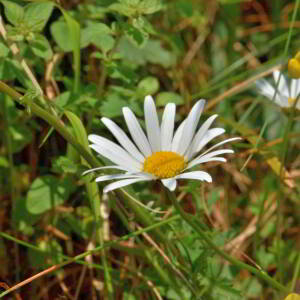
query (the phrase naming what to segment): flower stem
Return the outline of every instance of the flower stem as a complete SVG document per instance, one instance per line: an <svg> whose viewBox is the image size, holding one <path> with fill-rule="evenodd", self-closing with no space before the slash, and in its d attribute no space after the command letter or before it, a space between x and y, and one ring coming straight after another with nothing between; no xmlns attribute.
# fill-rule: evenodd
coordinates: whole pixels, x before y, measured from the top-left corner
<svg viewBox="0 0 300 300"><path fill-rule="evenodd" d="M193 221L193 218L182 210L178 202L174 193L165 188L168 196L177 211L181 216L196 232L206 243L209 246L218 254L226 260L236 266L242 269L245 269L254 274L261 279L269 283L272 287L285 293L288 293L289 291L287 288L269 276L262 270L257 269L236 259L225 252L216 245L214 243L206 233L197 223Z"/></svg>

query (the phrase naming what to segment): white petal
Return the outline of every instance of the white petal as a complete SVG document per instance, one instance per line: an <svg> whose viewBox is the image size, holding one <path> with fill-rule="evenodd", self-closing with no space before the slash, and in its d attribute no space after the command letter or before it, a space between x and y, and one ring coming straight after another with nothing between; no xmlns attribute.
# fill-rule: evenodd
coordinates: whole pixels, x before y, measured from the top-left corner
<svg viewBox="0 0 300 300"><path fill-rule="evenodd" d="M95 144L90 145L91 148L108 159L116 164L129 170L138 171L142 170L142 164L136 160L130 155L122 148L116 144L103 137L95 135L89 135L88 138L90 141L94 143Z"/></svg>
<svg viewBox="0 0 300 300"><path fill-rule="evenodd" d="M176 111L176 105L173 103L168 103L165 108L162 119L161 130L161 150L164 151L171 151L172 149L172 143L174 128L175 117Z"/></svg>
<svg viewBox="0 0 300 300"><path fill-rule="evenodd" d="M198 152L198 146L209 128L218 115L213 115L206 120L199 129L195 136L194 137L192 142L189 148L187 153L187 157L188 161Z"/></svg>
<svg viewBox="0 0 300 300"><path fill-rule="evenodd" d="M178 149L180 140L181 140L182 133L185 126L186 120L186 118L179 126L175 132L172 142L172 151L175 152L176 152L176 149Z"/></svg>
<svg viewBox="0 0 300 300"><path fill-rule="evenodd" d="M145 99L144 103L144 107L145 121L148 139L152 149L152 152L156 152L161 151L161 139L159 123L155 105L152 97L150 96L146 96Z"/></svg>
<svg viewBox="0 0 300 300"><path fill-rule="evenodd" d="M214 149L220 146L229 142L236 141L236 140L240 140L243 138L237 137L233 138L230 138L220 142L214 145L200 155L201 156L202 156Z"/></svg>
<svg viewBox="0 0 300 300"><path fill-rule="evenodd" d="M138 121L133 113L128 107L124 107L123 110L123 114L128 128L132 137L132 138L140 150L144 155L146 157L151 155L152 153L150 145Z"/></svg>
<svg viewBox="0 0 300 300"><path fill-rule="evenodd" d="M115 182L110 184L106 186L105 187L103 190L104 193L107 193L111 191L128 185L141 181L148 181L152 179L142 178L130 179L126 179Z"/></svg>
<svg viewBox="0 0 300 300"><path fill-rule="evenodd" d="M190 162L189 161L187 168L185 169L188 169L198 164L200 164L208 161L208 159L212 158L219 155L229 153L234 153L234 151L230 149L221 149L223 150L219 150L211 152L210 152L204 155L203 154L197 157Z"/></svg>
<svg viewBox="0 0 300 300"><path fill-rule="evenodd" d="M143 173L128 173L124 174L118 174L106 175L100 176L95 179L96 182L100 182L117 179L129 179L140 178L144 178L148 179L150 177L146 176L143 176Z"/></svg>
<svg viewBox="0 0 300 300"><path fill-rule="evenodd" d="M174 150L179 154L184 155L184 154L188 148L194 136L195 131L199 121L199 119L203 110L205 104L205 100L199 100L193 107L190 112L186 120L185 125L183 129L183 134L181 134L181 138L178 144L178 148Z"/></svg>
<svg viewBox="0 0 300 300"><path fill-rule="evenodd" d="M284 100L282 100L282 97L284 97L279 89L277 90L276 94L275 94L275 90L273 86L270 83L263 79L256 81L256 85L260 93L264 96L268 98L270 99L268 100L274 101L277 105L282 106L284 106ZM275 95L275 99L274 96L274 94Z"/></svg>
<svg viewBox="0 0 300 300"><path fill-rule="evenodd" d="M280 71L276 70L273 72L273 76L275 81L275 89L276 91L276 86L278 81L279 81L278 86L278 92L287 97L290 97L290 94L288 85L284 76Z"/></svg>
<svg viewBox="0 0 300 300"><path fill-rule="evenodd" d="M192 162L188 164L188 166L182 171L185 171L201 163L202 165L202 163L211 162L226 162L227 160L225 158L221 157L211 157L213 158L208 158L202 159L201 157L201 161L200 163L195 161L194 160L192 165Z"/></svg>
<svg viewBox="0 0 300 300"><path fill-rule="evenodd" d="M213 139L216 137L221 135L225 133L225 129L221 128L211 128L213 129L209 129L203 137L196 150L196 152L199 152L205 146Z"/></svg>
<svg viewBox="0 0 300 300"><path fill-rule="evenodd" d="M172 178L168 178L166 179L162 179L161 181L165 187L167 187L170 191L174 191L176 188L177 184L176 179Z"/></svg>
<svg viewBox="0 0 300 300"><path fill-rule="evenodd" d="M207 172L199 171L194 171L192 172L188 172L180 174L176 176L176 179L193 179L197 180L206 181L211 183L212 182L212 178Z"/></svg>
<svg viewBox="0 0 300 300"><path fill-rule="evenodd" d="M115 123L111 120L107 118L102 118L101 120L115 137L122 146L136 159L142 163L144 162L144 156L140 153L136 147L131 141L123 130Z"/></svg>
<svg viewBox="0 0 300 300"><path fill-rule="evenodd" d="M87 170L82 173L83 176L89 173L103 169L116 169L125 171L129 171L128 168L124 168L120 166L113 166L115 165L111 166L99 167Z"/></svg>

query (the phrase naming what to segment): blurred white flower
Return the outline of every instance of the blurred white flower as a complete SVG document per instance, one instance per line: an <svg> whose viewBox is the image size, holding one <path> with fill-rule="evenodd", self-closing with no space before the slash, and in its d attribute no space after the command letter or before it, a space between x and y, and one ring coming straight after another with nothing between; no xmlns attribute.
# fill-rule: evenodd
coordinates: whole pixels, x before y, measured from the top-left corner
<svg viewBox="0 0 300 300"><path fill-rule="evenodd" d="M264 79L260 79L256 81L256 85L259 93L273 101L278 105L284 108L288 108L293 106L300 92L300 79L291 79L290 86L287 81L283 74L280 75L280 71L277 70L273 72L274 79L275 83L273 87L269 82ZM296 108L300 110L300 99L296 104ZM277 91L275 90L277 85ZM280 80L278 84L276 83Z"/></svg>
<svg viewBox="0 0 300 300"><path fill-rule="evenodd" d="M176 108L175 104L171 103L167 104L164 111L161 124L159 122L154 102L151 96L145 96L144 109L146 129L147 136L146 136L134 114L128 107L123 107L123 114L133 142L129 138L121 128L111 120L107 118L102 118L102 121L114 136L121 146L101 136L93 134L89 135L90 147L98 153L111 161L114 165L88 170L84 174L97 170L112 169L116 169L124 172L117 174L100 176L96 178L97 182L112 180L118 180L104 187L104 193L141 181L160 180L169 190L174 191L179 179L193 179L203 181L212 182L212 178L207 172L201 171L193 171L187 172L187 170L199 164L212 161L226 162L226 159L219 156L228 153L232 153L235 151L228 149L224 149L212 151L216 148L226 143L240 139L241 138L232 138L222 141L200 154L199 153L211 140L225 132L223 128L209 128L218 115L211 116L196 130L199 120L205 104L205 100L200 100L195 104L187 117L180 125L174 134L174 124Z"/></svg>

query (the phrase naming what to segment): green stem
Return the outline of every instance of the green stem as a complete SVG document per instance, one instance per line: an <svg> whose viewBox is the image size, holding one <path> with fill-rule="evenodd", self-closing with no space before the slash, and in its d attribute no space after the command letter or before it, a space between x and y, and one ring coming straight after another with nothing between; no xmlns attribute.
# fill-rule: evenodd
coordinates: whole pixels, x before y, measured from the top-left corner
<svg viewBox="0 0 300 300"><path fill-rule="evenodd" d="M181 216L197 233L201 238L203 240L218 254L226 260L236 266L242 269L245 269L254 274L261 279L269 283L273 287L287 294L289 291L288 289L269 276L263 271L250 266L236 259L228 254L222 250L216 245L213 242L208 236L200 227L197 223L195 223L190 215L186 213L181 209L179 204L174 193L165 188L168 196L177 211Z"/></svg>

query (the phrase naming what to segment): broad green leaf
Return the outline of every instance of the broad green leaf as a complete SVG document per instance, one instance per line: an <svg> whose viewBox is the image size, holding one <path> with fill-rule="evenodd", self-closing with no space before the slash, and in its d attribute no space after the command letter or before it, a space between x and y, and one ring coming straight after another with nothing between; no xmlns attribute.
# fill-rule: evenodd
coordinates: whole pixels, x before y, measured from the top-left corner
<svg viewBox="0 0 300 300"><path fill-rule="evenodd" d="M3 57L7 57L10 51L8 47L2 43L0 41L0 55L1 59Z"/></svg>
<svg viewBox="0 0 300 300"><path fill-rule="evenodd" d="M152 14L162 9L162 4L160 0L144 0L140 2L139 6L139 10L141 14Z"/></svg>
<svg viewBox="0 0 300 300"><path fill-rule="evenodd" d="M100 196L98 186L96 182L91 178L94 177L91 174L84 176L83 179L85 182L86 187L91 206L95 215L97 222L100 218ZM65 114L70 122L74 131L77 141L83 145L86 149L87 151L91 153L89 146L88 138L84 127L80 119L73 113L69 111L65 111ZM88 163L82 158L81 159L82 163L88 167L90 167Z"/></svg>
<svg viewBox="0 0 300 300"><path fill-rule="evenodd" d="M122 116L122 108L128 105L128 103L121 97L116 93L111 93L106 97L106 101L103 102L100 108L101 114L106 117L111 118Z"/></svg>
<svg viewBox="0 0 300 300"><path fill-rule="evenodd" d="M51 32L51 33L55 41L58 45L63 51L68 52L72 51L73 47L73 44L72 39L69 33L69 29L67 24L63 21L58 21L53 23L52 24L50 28Z"/></svg>
<svg viewBox="0 0 300 300"><path fill-rule="evenodd" d="M137 74L130 68L127 66L117 63L111 62L113 63L108 64L107 66L107 70L108 74L111 78L120 79L126 83L128 84L132 84L136 82L137 78Z"/></svg>
<svg viewBox="0 0 300 300"><path fill-rule="evenodd" d="M1 0L1 4L2 2L4 6L4 11L5 15L9 22L13 24L14 25L19 25L19 23L23 20L24 16L24 11L23 7L13 2L4 0Z"/></svg>
<svg viewBox="0 0 300 300"><path fill-rule="evenodd" d="M156 106L161 107L159 106L164 106L168 103L175 103L176 105L180 105L184 104L184 100L182 96L178 94L171 92L160 92L156 97Z"/></svg>
<svg viewBox="0 0 300 300"><path fill-rule="evenodd" d="M144 47L140 48L136 46L127 39L127 38L122 37L117 47L120 53L125 60L135 65L144 65L148 63L158 64L166 68L170 67L176 63L176 56L171 52L165 49L161 46L161 42L157 40L148 40L144 46Z"/></svg>
<svg viewBox="0 0 300 300"><path fill-rule="evenodd" d="M51 15L54 5L52 2L42 2L40 3L32 3L28 4L25 8L24 20L25 24L29 26L34 31L40 31L43 29Z"/></svg>
<svg viewBox="0 0 300 300"><path fill-rule="evenodd" d="M75 78L74 82L73 91L74 93L78 92L79 88L80 80L80 71L81 73L80 66L80 26L78 22L67 13L63 8L59 7L64 17L68 27L72 45L73 58L74 62L74 66Z"/></svg>
<svg viewBox="0 0 300 300"><path fill-rule="evenodd" d="M35 34L35 36L34 40L30 41L30 45L32 50L34 54L46 60L50 60L53 55L53 53L50 45L48 41L43 35L39 34Z"/></svg>
<svg viewBox="0 0 300 300"><path fill-rule="evenodd" d="M91 23L81 31L81 47L85 47L89 45L90 44L95 43L96 40L101 40L101 38L103 35L107 35L111 34L112 31L106 24L102 23Z"/></svg>
<svg viewBox="0 0 300 300"><path fill-rule="evenodd" d="M74 187L72 183L67 179L61 180L51 175L47 175L36 178L33 182L28 192L26 200L26 207L29 213L34 214L41 214L55 207L64 203L68 198Z"/></svg>
<svg viewBox="0 0 300 300"><path fill-rule="evenodd" d="M143 97L147 95L152 95L156 93L158 91L159 87L159 82L157 78L150 76L145 78L140 81L137 87L137 92L139 96Z"/></svg>
<svg viewBox="0 0 300 300"><path fill-rule="evenodd" d="M126 36L136 47L144 47L147 41L148 41L149 34L137 26L133 26L133 25L127 23L123 23L123 26L122 26Z"/></svg>
<svg viewBox="0 0 300 300"><path fill-rule="evenodd" d="M9 127L9 131L12 139L12 149L13 153L19 152L27 145L31 142L32 138L32 133L29 129L28 127L21 123L15 123Z"/></svg>
<svg viewBox="0 0 300 300"><path fill-rule="evenodd" d="M115 40L112 36L107 34L102 34L104 35L100 35L97 39L94 40L93 44L102 50L102 52L106 53L111 50L114 46L115 44Z"/></svg>

